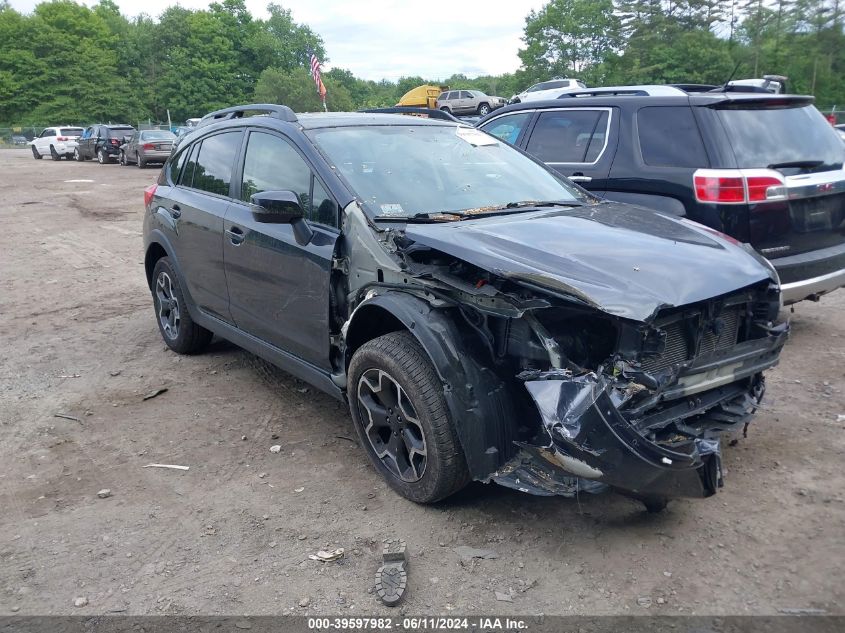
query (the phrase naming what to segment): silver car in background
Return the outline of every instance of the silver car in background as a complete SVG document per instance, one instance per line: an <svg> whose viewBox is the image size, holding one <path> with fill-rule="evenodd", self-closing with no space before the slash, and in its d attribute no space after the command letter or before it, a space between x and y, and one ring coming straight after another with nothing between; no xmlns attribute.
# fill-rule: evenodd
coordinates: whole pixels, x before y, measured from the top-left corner
<svg viewBox="0 0 845 633"><path fill-rule="evenodd" d="M436 102L437 109L453 114L476 114L484 116L493 110L506 105L506 100L500 97L488 95L478 90L452 90L441 93Z"/></svg>
<svg viewBox="0 0 845 633"><path fill-rule="evenodd" d="M134 163L141 169L151 162L164 163L170 155L176 136L175 134L167 130L144 130L135 132L121 148L119 160L120 164L125 166Z"/></svg>

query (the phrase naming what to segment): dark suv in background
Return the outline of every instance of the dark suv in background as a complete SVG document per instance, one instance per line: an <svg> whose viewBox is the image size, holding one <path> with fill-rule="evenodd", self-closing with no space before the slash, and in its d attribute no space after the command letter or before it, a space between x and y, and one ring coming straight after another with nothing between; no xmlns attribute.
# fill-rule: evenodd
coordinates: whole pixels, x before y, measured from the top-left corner
<svg viewBox="0 0 845 633"><path fill-rule="evenodd" d="M115 161L120 154L120 148L125 142L125 138L134 134L135 130L131 125L111 125L97 124L86 128L81 137L77 140L78 145L73 154L75 160L80 161L96 158L101 165Z"/></svg>
<svg viewBox="0 0 845 633"><path fill-rule="evenodd" d="M845 147L834 130L813 105L813 97L732 92L688 92L668 85L589 89L564 95L555 100L511 105L480 120L477 127L524 150L602 198L635 204L696 221L750 244L773 263L780 277L784 303L814 299L845 284Z"/></svg>
<svg viewBox="0 0 845 633"><path fill-rule="evenodd" d="M698 224L624 204L599 200L529 156L438 111L434 118L368 113L296 114L284 106L263 104L231 108L210 114L182 142L145 195L145 268L160 334L173 351L197 354L216 333L348 403L360 441L377 471L402 495L417 502L431 502L455 492L473 478L543 495L568 495L614 487L658 510L670 496L711 496L721 484L720 434L746 425L765 393L763 371L777 363L789 326L777 323L779 293L773 268L756 253Z"/></svg>

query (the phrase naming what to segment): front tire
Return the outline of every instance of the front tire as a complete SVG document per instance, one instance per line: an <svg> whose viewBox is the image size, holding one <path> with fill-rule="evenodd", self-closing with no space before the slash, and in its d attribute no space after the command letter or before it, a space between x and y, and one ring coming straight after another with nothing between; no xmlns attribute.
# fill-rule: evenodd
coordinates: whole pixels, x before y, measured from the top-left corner
<svg viewBox="0 0 845 633"><path fill-rule="evenodd" d="M189 313L179 279L168 257L163 257L157 261L152 275L153 284L152 291L157 324L165 343L174 351L181 354L195 354L201 352L212 339L212 332L194 323Z"/></svg>
<svg viewBox="0 0 845 633"><path fill-rule="evenodd" d="M141 158L140 153L139 153L137 157L137 164L138 168L142 169L146 167L146 162Z"/></svg>
<svg viewBox="0 0 845 633"><path fill-rule="evenodd" d="M479 105L478 110L478 114L481 116L486 116L490 111L490 107L487 103L483 103Z"/></svg>
<svg viewBox="0 0 845 633"><path fill-rule="evenodd" d="M121 151L119 155L119 161L118 161L121 166L127 166L128 164L125 154L125 152Z"/></svg>
<svg viewBox="0 0 845 633"><path fill-rule="evenodd" d="M38 152L37 148L33 145L32 144L31 149L33 154L33 158L37 160L39 160L43 159L43 156Z"/></svg>
<svg viewBox="0 0 845 633"><path fill-rule="evenodd" d="M443 393L443 387L426 353L409 332L395 332L384 335L366 343L355 352L349 367L349 396L351 413L358 437L375 468L393 489L406 498L417 503L432 503L463 489L470 479L465 458L449 414Z"/></svg>
<svg viewBox="0 0 845 633"><path fill-rule="evenodd" d="M78 148L74 148L73 155L73 159L78 162L84 162L84 159Z"/></svg>

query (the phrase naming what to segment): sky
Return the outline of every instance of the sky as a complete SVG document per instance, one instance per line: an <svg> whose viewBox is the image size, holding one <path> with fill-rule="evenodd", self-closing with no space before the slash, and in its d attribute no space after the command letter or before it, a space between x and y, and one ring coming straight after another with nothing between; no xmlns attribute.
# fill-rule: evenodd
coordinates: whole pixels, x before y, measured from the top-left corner
<svg viewBox="0 0 845 633"><path fill-rule="evenodd" d="M376 80L418 75L432 79L443 79L455 73L462 73L468 77L516 71L520 64L518 56L525 17L532 9L537 10L544 4L543 0L500 0L494 2L431 0L275 0L290 11L295 21L307 24L323 38L329 62L323 68L339 67L349 69L358 77ZM156 18L169 6L176 4L191 9L207 8L208 0L115 0L123 14L133 16L143 12ZM266 17L267 0L246 0L245 4L254 17ZM10 0L11 7L27 14L38 4L38 0ZM82 1L81 4L94 5L96 1Z"/></svg>

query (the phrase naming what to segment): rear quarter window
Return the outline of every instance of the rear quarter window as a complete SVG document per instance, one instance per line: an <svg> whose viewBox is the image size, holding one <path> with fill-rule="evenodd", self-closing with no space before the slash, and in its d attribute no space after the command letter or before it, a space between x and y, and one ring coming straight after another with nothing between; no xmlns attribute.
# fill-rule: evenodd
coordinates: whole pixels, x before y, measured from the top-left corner
<svg viewBox="0 0 845 633"><path fill-rule="evenodd" d="M698 168L710 166L699 131L691 107L677 106L648 106L640 109L637 114L637 124L639 140L643 161L651 166Z"/></svg>

